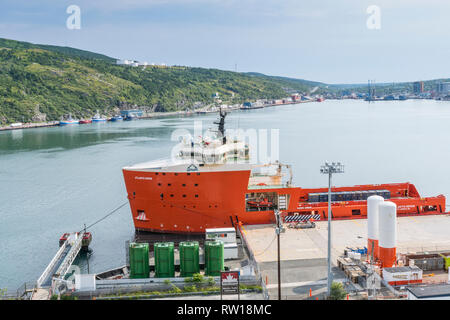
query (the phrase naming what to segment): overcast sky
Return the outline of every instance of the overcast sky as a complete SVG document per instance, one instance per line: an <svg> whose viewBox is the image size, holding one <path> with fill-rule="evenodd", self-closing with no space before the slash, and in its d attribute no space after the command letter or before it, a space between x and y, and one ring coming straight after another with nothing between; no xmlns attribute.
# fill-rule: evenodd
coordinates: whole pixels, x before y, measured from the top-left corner
<svg viewBox="0 0 450 320"><path fill-rule="evenodd" d="M450 77L450 0L444 0L264 0L70 0L0 0L0 37L37 43L69 46L105 54L117 58L125 58L158 63L206 67L234 70L245 72L251 71L332 83L366 83L368 79L383 82L422 80ZM71 15L65 12L69 5L78 5L81 11L81 29L70 30L66 26L66 20ZM367 13L367 8L373 4L380 8L380 29L367 28L367 20L373 15Z"/></svg>

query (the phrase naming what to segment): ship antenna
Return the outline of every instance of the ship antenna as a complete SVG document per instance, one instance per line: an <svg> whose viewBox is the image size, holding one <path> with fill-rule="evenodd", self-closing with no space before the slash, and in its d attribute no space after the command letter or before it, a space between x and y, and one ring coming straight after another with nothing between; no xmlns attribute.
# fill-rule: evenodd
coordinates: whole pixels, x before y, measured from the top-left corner
<svg viewBox="0 0 450 320"><path fill-rule="evenodd" d="M222 112L222 108L219 109L219 114L220 118L219 122L215 122L213 123L218 125L218 130L222 137L223 144L226 144L225 127L225 118L227 114L227 112Z"/></svg>

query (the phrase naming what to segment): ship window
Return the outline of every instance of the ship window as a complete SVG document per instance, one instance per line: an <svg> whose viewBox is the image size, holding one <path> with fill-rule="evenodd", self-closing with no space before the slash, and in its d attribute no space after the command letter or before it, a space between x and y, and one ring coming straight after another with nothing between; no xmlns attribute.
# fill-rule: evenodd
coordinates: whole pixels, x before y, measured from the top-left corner
<svg viewBox="0 0 450 320"><path fill-rule="evenodd" d="M168 183L168 186L171 186L171 183Z"/></svg>
<svg viewBox="0 0 450 320"><path fill-rule="evenodd" d="M199 185L197 183L193 185L196 187Z"/></svg>
<svg viewBox="0 0 450 320"><path fill-rule="evenodd" d="M361 215L360 209L355 209L353 210L352 211L352 215Z"/></svg>
<svg viewBox="0 0 450 320"><path fill-rule="evenodd" d="M199 174L201 173L196 173L197 176L201 175Z"/></svg>
<svg viewBox="0 0 450 320"><path fill-rule="evenodd" d="M174 173L175 176L179 175L177 174L179 173Z"/></svg>
<svg viewBox="0 0 450 320"><path fill-rule="evenodd" d="M161 183L158 183L158 186L161 186Z"/></svg>
<svg viewBox="0 0 450 320"><path fill-rule="evenodd" d="M174 194L171 194L170 197L174 197Z"/></svg>
<svg viewBox="0 0 450 320"><path fill-rule="evenodd" d="M190 176L190 173L187 173L188 176Z"/></svg>
<svg viewBox="0 0 450 320"><path fill-rule="evenodd" d="M182 184L183 187L187 186L185 185L187 184Z"/></svg>
<svg viewBox="0 0 450 320"><path fill-rule="evenodd" d="M156 172L155 175L158 175L160 173Z"/></svg>
<svg viewBox="0 0 450 320"><path fill-rule="evenodd" d="M196 194L195 197L198 198L198 194Z"/></svg>
<svg viewBox="0 0 450 320"><path fill-rule="evenodd" d="M186 194L183 194L183 198L187 197L186 196Z"/></svg>
<svg viewBox="0 0 450 320"><path fill-rule="evenodd" d="M163 177L165 174L166 173L162 173Z"/></svg>

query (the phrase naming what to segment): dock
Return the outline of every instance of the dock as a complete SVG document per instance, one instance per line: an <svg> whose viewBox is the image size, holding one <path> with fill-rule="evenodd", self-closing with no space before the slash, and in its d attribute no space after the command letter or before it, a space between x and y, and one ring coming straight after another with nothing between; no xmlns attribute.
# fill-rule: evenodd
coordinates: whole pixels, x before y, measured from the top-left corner
<svg viewBox="0 0 450 320"><path fill-rule="evenodd" d="M46 127L50 127L59 126L59 121L52 121L52 122L32 123L25 123L16 125L12 125L0 127L0 131L17 130L22 129L39 128Z"/></svg>
<svg viewBox="0 0 450 320"><path fill-rule="evenodd" d="M37 281L36 288L33 292L31 300L48 300L58 286L65 283L64 277L75 259L83 247L83 243L84 233L71 233L69 237L62 244L57 252Z"/></svg>
<svg viewBox="0 0 450 320"><path fill-rule="evenodd" d="M286 228L285 232L281 234L281 265L282 299L308 299L310 288L313 296L320 296L326 292L327 280L327 221L315 221L316 228L308 229L300 229ZM398 217L398 226L397 253L401 254L425 252L450 251L450 238L447 233L450 228L450 215L430 215L426 216ZM274 225L244 225L242 234L245 239L270 293L271 298L277 298L277 244ZM361 289L358 285L348 280L348 275L338 267L338 259L348 247L359 248L367 246L367 219L358 219L356 220L336 220L332 222L333 229L331 257L334 266L333 271L334 281L347 282L357 291ZM356 269L353 273L346 271L352 276L358 273Z"/></svg>

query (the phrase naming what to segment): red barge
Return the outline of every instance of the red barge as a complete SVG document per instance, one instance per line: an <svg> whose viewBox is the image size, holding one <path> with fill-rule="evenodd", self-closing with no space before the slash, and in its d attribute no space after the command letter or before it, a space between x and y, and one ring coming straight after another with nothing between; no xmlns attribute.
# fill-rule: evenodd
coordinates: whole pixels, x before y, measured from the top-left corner
<svg viewBox="0 0 450 320"><path fill-rule="evenodd" d="M274 210L279 210L285 222L308 220L325 220L328 216L328 188L300 188L292 185L292 173L287 181L283 181L283 169L291 167L278 163L263 165L254 165L232 161L230 159L245 159L248 155L248 147L237 141L227 141L225 137L216 140L185 143L190 150L181 150L179 159L148 162L123 168L123 172L134 224L136 230L169 233L204 233L206 228L234 227L237 223L248 224L269 224L275 222ZM414 184L407 182L332 188L332 219L354 219L367 217L367 198L372 195L379 195L397 204L397 215L417 215L446 214L446 196L421 197ZM223 135L223 115L218 131ZM263 171L271 168L276 170L269 175Z"/></svg>

